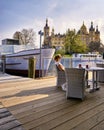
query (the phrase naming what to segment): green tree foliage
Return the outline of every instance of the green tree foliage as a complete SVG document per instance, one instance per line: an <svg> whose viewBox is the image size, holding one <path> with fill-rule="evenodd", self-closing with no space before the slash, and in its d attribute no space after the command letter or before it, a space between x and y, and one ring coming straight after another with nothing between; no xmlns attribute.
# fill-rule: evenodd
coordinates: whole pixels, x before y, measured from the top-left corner
<svg viewBox="0 0 104 130"><path fill-rule="evenodd" d="M60 50L56 50L55 54L61 54L62 56L65 55L65 50L63 49L58 49Z"/></svg>
<svg viewBox="0 0 104 130"><path fill-rule="evenodd" d="M68 30L66 34L65 43L65 49L66 53L72 54L73 53L83 53L87 51L87 47L86 44L82 43L82 41L80 39L79 35L77 35L75 30Z"/></svg>
<svg viewBox="0 0 104 130"><path fill-rule="evenodd" d="M99 49L99 53L102 54L104 53L104 44L101 43Z"/></svg>
<svg viewBox="0 0 104 130"><path fill-rule="evenodd" d="M104 51L104 45L102 43L98 42L93 42L89 43L88 47L90 52L99 52L101 55Z"/></svg>

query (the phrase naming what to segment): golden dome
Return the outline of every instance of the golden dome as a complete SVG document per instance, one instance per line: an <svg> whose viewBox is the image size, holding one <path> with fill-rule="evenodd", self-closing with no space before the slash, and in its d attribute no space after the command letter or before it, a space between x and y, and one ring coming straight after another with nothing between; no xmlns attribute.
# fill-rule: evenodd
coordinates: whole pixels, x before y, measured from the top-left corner
<svg viewBox="0 0 104 130"><path fill-rule="evenodd" d="M80 32L83 34L87 34L87 29L85 25L84 26L84 21L83 24L80 29Z"/></svg>

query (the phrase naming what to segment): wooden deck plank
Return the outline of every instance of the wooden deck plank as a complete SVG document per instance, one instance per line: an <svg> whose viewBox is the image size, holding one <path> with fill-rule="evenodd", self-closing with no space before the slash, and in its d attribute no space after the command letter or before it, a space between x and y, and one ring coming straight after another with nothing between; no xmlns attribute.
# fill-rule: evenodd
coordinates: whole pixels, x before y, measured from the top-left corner
<svg viewBox="0 0 104 130"><path fill-rule="evenodd" d="M6 116L5 118L0 119L0 125L2 125L12 121L16 119L11 115L10 116Z"/></svg>
<svg viewBox="0 0 104 130"><path fill-rule="evenodd" d="M8 111L7 111L3 113L0 113L0 119L11 115L12 114Z"/></svg>
<svg viewBox="0 0 104 130"><path fill-rule="evenodd" d="M71 129L81 123L82 121L92 117L93 116L98 113L103 111L104 109L104 105L103 103L100 107L100 105L97 107L96 108L94 107L95 108L91 110L86 112L87 113L84 113L78 116L73 119L68 121L61 125L55 128L54 129L54 130L58 130L62 129L67 130ZM42 129L44 130L43 127ZM70 124L70 125L69 126L69 124Z"/></svg>
<svg viewBox="0 0 104 130"><path fill-rule="evenodd" d="M23 122L25 123L23 124L28 123L35 120L42 118L42 120L44 116L45 117L47 115L52 115L50 114L54 115L52 114L61 110L63 111L63 109L67 110L66 109L70 107L68 106L72 106L76 104L76 102L71 102L73 103L66 103L68 104L64 103L61 105L57 105L56 107L52 107L52 105L50 109L47 109L40 112L35 112L27 116L29 117L27 119L26 116L22 118L20 118L18 119L22 122Z"/></svg>
<svg viewBox="0 0 104 130"><path fill-rule="evenodd" d="M13 84L14 83L9 83L5 84L5 83L1 85L0 83L0 89L1 91L0 92L4 92L14 90L24 90L24 86L26 90L38 88L39 90L39 88L43 88L42 85L46 88L48 88L50 86L51 87L53 86L49 85L46 87L45 84L40 83L42 82L38 83L34 81L30 82L31 81L25 83L25 82L20 83L20 82ZM48 83L50 84L50 82ZM36 85L37 85L37 86L36 87ZM34 88L34 86L35 86L35 87ZM6 88L6 89L5 90L5 88ZM0 96L1 96L1 95L0 94Z"/></svg>
<svg viewBox="0 0 104 130"><path fill-rule="evenodd" d="M9 95L11 98L14 94L14 96L19 96L17 97L21 96L25 95L23 94L26 93L27 90L28 93L31 92L30 94L33 94L34 90L36 94L36 91L38 94L40 90L41 91L43 89L45 88L43 87L47 88L48 89L50 87L53 89L51 85L50 84L52 84L53 83L49 82L49 85L47 87L44 87L47 85L40 83L42 82L37 83L39 82L32 80L31 84L29 80L29 82L28 84L26 80L26 84L25 82L23 82L20 84L19 82L15 84L9 83L5 85L5 83L1 85L3 85L3 88L2 88L0 83L0 97L4 98L8 97L9 99ZM6 87L9 86L11 87ZM25 87L25 91L24 89Z"/></svg>
<svg viewBox="0 0 104 130"><path fill-rule="evenodd" d="M24 85L29 84L27 85L34 83L32 84L37 83L39 83L36 85L40 86L39 85L43 84L43 85L47 83L47 82L52 83L48 85L52 85L54 82L55 81L57 80L55 79L54 78L51 82L51 79L49 82L49 79L37 79L24 78L20 77L20 81L16 80L13 79L13 81L7 82L3 81L0 83L0 87L3 87L3 89L5 84L5 87L11 87L7 85L9 84L8 83L12 85L17 85L15 84L19 85ZM44 80L44 82L42 81ZM30 87L29 85L28 87ZM47 87L46 85L45 87ZM23 86L21 86L21 87L22 87ZM42 87L42 86L41 85L41 87Z"/></svg>
<svg viewBox="0 0 104 130"><path fill-rule="evenodd" d="M23 127L19 126L17 127L10 129L12 130L25 130Z"/></svg>
<svg viewBox="0 0 104 130"><path fill-rule="evenodd" d="M3 125L0 125L0 129L3 130L12 130L12 129L17 127L22 125L21 124L19 121L15 120L10 122L9 122Z"/></svg>
<svg viewBox="0 0 104 130"><path fill-rule="evenodd" d="M98 84L102 86L101 87L100 91L97 91L93 93L87 94L86 98L83 102L79 100L73 99L66 100L65 93L55 87L56 82L56 78L51 78L49 79L44 79L34 80L32 79L27 81L25 80L20 80L16 81L15 79L12 81L6 82L2 82L0 85L0 96L0 100L8 109L13 115L13 118L15 115L16 120L18 119L17 123L18 122L24 126L23 130L24 129L29 130L47 130L51 129L58 130L83 130L81 129L88 130L99 130L98 128L100 128L100 130L104 130L104 84ZM5 119L3 125L4 123L8 124L8 127L13 125L9 124L12 120L9 117L11 116L8 116L9 121L6 122L6 118L3 119ZM10 129L12 130L21 130L22 128L18 125L17 126L13 126L15 127ZM5 113L6 111L1 109L1 113Z"/></svg>
<svg viewBox="0 0 104 130"><path fill-rule="evenodd" d="M32 108L30 112L30 110L22 113L22 116L21 113L17 114L16 113L16 117L20 119L21 118L26 118L26 116L33 116L34 113L35 115L35 119L37 117L38 118L47 114L51 113L55 111L57 111L61 109L65 108L72 105L77 104L75 103L79 101L72 102L68 103L70 102L65 102L65 101L64 99L62 103L62 101L53 103L52 102L49 106L49 104L39 107L38 106L35 110L33 107L33 110Z"/></svg>
<svg viewBox="0 0 104 130"><path fill-rule="evenodd" d="M102 99L100 103L98 100L98 103L97 101L95 105L93 102L89 104L84 102L79 104L76 104L74 107L72 106L62 110L59 110L58 112L47 115L36 120L34 120L30 122L25 124L24 127L30 129L35 128L37 126L36 130L37 129L41 129L43 130L48 129L52 129L52 128L62 124L64 123L66 127L66 123L65 122L73 118L77 118L75 117L83 113L87 113L88 110L89 112L91 108L92 112L93 112L93 108L94 110L95 106L102 104ZM82 105L83 103L83 107L81 107Z"/></svg>
<svg viewBox="0 0 104 130"><path fill-rule="evenodd" d="M2 107L1 109L0 107L0 114L8 111L7 110L7 109Z"/></svg>
<svg viewBox="0 0 104 130"><path fill-rule="evenodd" d="M69 102L68 100L66 100L64 98L63 103L61 103L61 105L60 104L58 104L58 102L56 102L56 105L54 106L54 104L51 104L49 108L47 108L47 106L49 106L49 105L46 106L46 109L43 109L43 112L42 112L42 109L41 108L45 108L42 106L42 107L38 107L37 110L33 108L33 111L30 112L29 111L26 111L24 114L26 114L26 115L31 115L31 114L36 113L36 114L39 113L40 114L41 112L43 113L46 113L45 111L47 111L48 114L48 110L51 113L51 110L53 111L54 110L56 109L57 112L57 109L62 109L62 107L65 107L70 105L73 105L74 103L77 103L78 101L76 101L74 102L74 101L71 101ZM21 113L19 114L15 115L18 116L19 115L21 117L23 115L23 112L21 116ZM29 112L29 113L26 113L26 112ZM41 109L39 110L39 109ZM60 101L61 102L61 101ZM80 101L79 101L80 102ZM56 106L56 107L55 106ZM55 108L54 108L55 107ZM41 110L41 111L40 111Z"/></svg>
<svg viewBox="0 0 104 130"><path fill-rule="evenodd" d="M54 91L54 95L53 93L49 94L48 93L46 94L34 94L33 96L29 96L29 95L25 97L22 97L22 100L19 100L17 96L17 98L14 97L13 99L15 100L10 99L8 100L9 99L3 100L2 100L5 104L5 105L9 107L10 110L14 110L17 109L17 110L22 107L23 108L24 106L24 109L27 105L27 104L31 107L32 104L32 108L34 103L36 108L37 104L41 104L43 103L47 104L43 101L46 101L47 98L47 103L49 101L50 102L52 98L53 101L53 98L56 98L57 101L58 99L57 100L58 96L60 99L61 97L64 98L62 96L63 94L55 92ZM23 102L21 104L17 103L19 102ZM11 106L12 103L13 106ZM29 99L29 103L28 101ZM21 96L20 97L21 99Z"/></svg>
<svg viewBox="0 0 104 130"><path fill-rule="evenodd" d="M1 102L0 103L0 109L4 107L3 106Z"/></svg>
<svg viewBox="0 0 104 130"><path fill-rule="evenodd" d="M36 115L38 115L39 117L40 113L48 113L48 110L51 113L51 109L52 111L56 108L56 111L57 109L61 109L62 107L64 107L64 104L66 106L70 105L70 104L73 104L77 102L71 101L70 102L66 100L64 98L63 101L60 101L60 102L56 102L56 104L54 103L54 104L51 104L49 105L48 104L46 106L42 106L37 108L37 109L36 108L34 109L33 107L31 110L28 111L25 111L26 112L18 113L16 116L17 118L21 118L36 113ZM95 97L95 101L97 99L97 97ZM46 110L47 112L45 112ZM56 107L54 108L54 107ZM57 107L59 107L57 108ZM39 115L38 114L39 113ZM91 98L91 97L90 97ZM90 99L89 100L90 100ZM61 104L60 104L61 103ZM52 109L53 109L53 110Z"/></svg>
<svg viewBox="0 0 104 130"><path fill-rule="evenodd" d="M92 106L93 104L90 105ZM93 99L92 103L93 101L94 101ZM95 100L96 100L96 99L95 98ZM99 101L98 102L99 104ZM101 100L101 102L102 102L102 101ZM90 102L89 101L89 103L90 103ZM84 109L84 108L83 107L83 109ZM49 118L50 120L50 117ZM56 120L57 120L57 119L56 118ZM48 119L48 121L49 121L49 120ZM48 123L49 125L49 122ZM42 126L42 128L43 128L43 127Z"/></svg>
<svg viewBox="0 0 104 130"><path fill-rule="evenodd" d="M12 127L14 130L14 128L22 130L26 130L21 126L21 123L9 112L7 108L5 108L1 103L2 108L0 108L1 109L0 112L0 130L12 130Z"/></svg>
<svg viewBox="0 0 104 130"><path fill-rule="evenodd" d="M59 105L63 105L63 103L66 103L65 99L62 99L57 102L57 100L53 103L51 102L45 105L43 105L40 107L37 106L35 109L33 106L33 108L20 112L16 114L17 119L18 118L21 118L29 115L35 112L35 111L39 113L40 112L50 109L54 107L56 108L58 104Z"/></svg>
<svg viewBox="0 0 104 130"><path fill-rule="evenodd" d="M87 117L89 118L86 120L85 120L70 130L88 130L94 127L94 126L99 124L104 118L104 108L103 111L98 110L98 113L91 117ZM100 128L99 130L101 130ZM103 103L103 105L104 105L104 104ZM87 125L86 126L86 124L87 124Z"/></svg>
<svg viewBox="0 0 104 130"><path fill-rule="evenodd" d="M92 128L89 130L104 130L104 118L103 121L102 121L98 124L96 125Z"/></svg>
<svg viewBox="0 0 104 130"><path fill-rule="evenodd" d="M104 109L102 108L101 110L101 106L97 106L99 107L95 108L92 110L82 114L79 116L70 121L69 121L63 125L62 125L59 127L55 129L60 129L60 127L63 128L65 124L65 128L64 129L66 130L67 128L68 130L67 125L70 125L68 123L72 124L68 127L71 128L76 126L76 128L77 126L76 125L80 124L78 123L83 121L84 118L84 120L90 118L97 113L102 111ZM102 104L102 106L103 106L103 105ZM75 124L74 125L74 123L75 123ZM86 125L86 127L87 127L87 126Z"/></svg>
<svg viewBox="0 0 104 130"><path fill-rule="evenodd" d="M57 99L50 98L52 99L49 100L45 98L45 100L48 100L46 101L41 100L44 102L40 102L38 103L34 102L33 104L29 105L25 106L27 107L22 107L21 110L16 109L11 111L15 114L17 114L22 113L20 112L26 113L26 110L28 112L29 111L33 111L31 110L35 111L40 112L38 111L44 110L48 108L52 108L51 107L50 105L54 104L54 105L59 103L63 100L66 101L64 99L66 98L62 98L62 95L59 96L55 98ZM59 97L59 98L58 99L58 97Z"/></svg>
<svg viewBox="0 0 104 130"><path fill-rule="evenodd" d="M26 113L25 111L29 112L27 111L31 110L30 111L33 109L36 109L32 111L37 111L38 112L42 110L44 110L50 108L51 108L52 104L53 105L57 106L59 103L67 103L67 101L64 95L65 95L63 92L63 95L58 95L57 93L57 97L53 94L52 98L50 99L50 97L46 98L48 99L42 99L38 101L34 102L35 101L27 103L26 103L21 106L22 105L13 106L18 108L16 109L15 107L15 110L11 109L11 108L9 109L13 111L12 112L16 114L16 110L18 115L19 113L18 109L21 108L20 114L21 112L25 112ZM96 99L99 98L95 96L97 95L95 94L92 95L92 94L88 96L87 99L90 98L92 99L92 97ZM32 105L35 104L35 106ZM30 109L28 109L29 106ZM49 99L49 102L46 101L48 101ZM23 111L22 110L23 108Z"/></svg>

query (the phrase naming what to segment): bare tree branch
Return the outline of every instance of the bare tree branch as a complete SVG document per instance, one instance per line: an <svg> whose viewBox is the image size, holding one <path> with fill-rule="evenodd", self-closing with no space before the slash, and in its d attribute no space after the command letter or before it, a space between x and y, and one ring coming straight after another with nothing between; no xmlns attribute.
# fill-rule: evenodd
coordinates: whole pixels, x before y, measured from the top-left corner
<svg viewBox="0 0 104 130"><path fill-rule="evenodd" d="M31 45L35 44L36 36L36 35L33 29L31 28L29 29L22 29L22 31L20 32L15 32L13 36L14 39L19 40L19 43L23 45L31 44Z"/></svg>

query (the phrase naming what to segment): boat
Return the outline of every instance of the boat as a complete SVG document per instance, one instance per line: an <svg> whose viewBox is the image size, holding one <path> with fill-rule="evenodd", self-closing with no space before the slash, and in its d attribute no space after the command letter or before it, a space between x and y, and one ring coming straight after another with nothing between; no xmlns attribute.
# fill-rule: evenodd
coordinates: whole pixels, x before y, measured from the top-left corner
<svg viewBox="0 0 104 130"><path fill-rule="evenodd" d="M82 54L78 53L80 54L73 54L72 57L73 59L78 60L84 60L82 61L86 60L84 61L89 60L101 60L102 59L102 55L96 53L92 53Z"/></svg>
<svg viewBox="0 0 104 130"><path fill-rule="evenodd" d="M43 73L44 77L48 69L53 56L55 51L55 49L49 48L43 48L39 49L37 48L35 49L25 50L21 51L11 54L9 54L5 55L6 63L6 68L5 66L6 70L5 69L6 73L22 76L28 76L29 62L29 58L34 57L36 59L36 63L35 76L36 77L42 76ZM38 74L41 73L41 75Z"/></svg>

